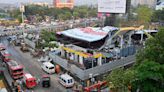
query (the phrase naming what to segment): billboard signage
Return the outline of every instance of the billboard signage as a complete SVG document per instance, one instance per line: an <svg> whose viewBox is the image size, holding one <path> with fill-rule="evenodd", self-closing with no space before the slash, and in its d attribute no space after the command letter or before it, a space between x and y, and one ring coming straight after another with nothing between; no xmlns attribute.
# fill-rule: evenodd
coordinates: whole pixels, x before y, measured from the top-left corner
<svg viewBox="0 0 164 92"><path fill-rule="evenodd" d="M25 12L25 7L26 6L22 5L20 7L20 12Z"/></svg>
<svg viewBox="0 0 164 92"><path fill-rule="evenodd" d="M98 0L98 12L111 13L126 13L126 0Z"/></svg>

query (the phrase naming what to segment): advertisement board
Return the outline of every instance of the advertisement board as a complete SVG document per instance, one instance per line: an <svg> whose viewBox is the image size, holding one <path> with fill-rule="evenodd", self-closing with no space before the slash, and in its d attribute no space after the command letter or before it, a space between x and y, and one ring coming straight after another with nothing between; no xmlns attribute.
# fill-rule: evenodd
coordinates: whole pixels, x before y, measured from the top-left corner
<svg viewBox="0 0 164 92"><path fill-rule="evenodd" d="M25 12L25 6L24 5L20 5L20 12Z"/></svg>
<svg viewBox="0 0 164 92"><path fill-rule="evenodd" d="M111 13L126 13L126 0L98 0L98 12Z"/></svg>

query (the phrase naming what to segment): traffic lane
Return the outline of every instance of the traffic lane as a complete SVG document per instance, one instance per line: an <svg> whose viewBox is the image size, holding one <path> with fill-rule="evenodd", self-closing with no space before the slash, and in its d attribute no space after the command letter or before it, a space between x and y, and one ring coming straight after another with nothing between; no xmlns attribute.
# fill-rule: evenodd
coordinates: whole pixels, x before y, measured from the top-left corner
<svg viewBox="0 0 164 92"><path fill-rule="evenodd" d="M11 54L14 59L15 60L19 63L23 65L25 68L25 70L29 72L33 75L38 75L36 77L44 73L44 72L37 68L36 67L34 64L34 63L29 62L33 60L28 59L28 58L26 55L27 58L24 57L23 54L18 52L13 46L8 44L8 41L3 41L6 46L6 47L9 52L10 54L11 52Z"/></svg>
<svg viewBox="0 0 164 92"><path fill-rule="evenodd" d="M27 71L32 74L32 75L41 77L42 74L45 74L37 63L37 60L36 62L32 60L34 59L29 59L29 56L27 55L23 55L27 53L22 53L22 52L11 45L10 46L7 40L3 40L3 43L6 45L7 49L12 55L17 62L25 66L23 67L26 67L26 71ZM55 76L50 77L52 78L51 81L51 87L50 87L48 92L66 92L66 89L60 85L54 77ZM35 92L47 92L46 89L44 89L37 87L37 91L36 89Z"/></svg>
<svg viewBox="0 0 164 92"><path fill-rule="evenodd" d="M66 90L63 86L59 84L57 79L59 79L56 77L59 77L55 74L51 75L50 74L51 80L51 87L49 88L50 92L66 92ZM43 74L46 74L42 69L40 66L41 66L41 63L38 62L37 59L31 58L33 57L29 54L31 53L24 53L21 51L20 51L19 47L15 47L15 49L22 55L27 57L24 57L29 59L29 58L32 60L28 61L33 65L35 65L33 66L38 68L36 69L40 69L36 71L38 71L42 74L39 74L40 78ZM38 89L38 90L35 91L38 92L47 92L47 89L41 89L43 90ZM31 67L32 69L32 66L28 66Z"/></svg>
<svg viewBox="0 0 164 92"><path fill-rule="evenodd" d="M23 53L22 50L21 52L19 47L18 47L13 47L22 55L27 57L24 57L31 60L29 61L32 65L32 62L34 66L35 65L34 67L37 67L38 70L36 71L40 71L40 73L42 72L42 74L40 74L39 73L40 78L43 74L46 74L42 69L41 67L41 63L36 60L38 59L34 58L31 58L33 57L29 54L31 53ZM55 92L57 91L60 92L66 92L67 88L66 90L62 85L58 83L58 76L56 74L52 74L51 76L50 74L51 80L51 85L54 85L49 88L52 90L57 90ZM40 91L42 90L37 90L37 92L42 92ZM43 91L42 89L43 92L47 92L48 91ZM51 91L49 92L53 92L55 91ZM68 90L70 90L69 88ZM31 67L32 69L32 66ZM57 89L58 87L58 90Z"/></svg>

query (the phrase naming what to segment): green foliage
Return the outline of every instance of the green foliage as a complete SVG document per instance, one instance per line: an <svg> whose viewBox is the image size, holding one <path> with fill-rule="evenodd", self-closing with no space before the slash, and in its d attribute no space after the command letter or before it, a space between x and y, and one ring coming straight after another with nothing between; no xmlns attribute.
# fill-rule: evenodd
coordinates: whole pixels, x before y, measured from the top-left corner
<svg viewBox="0 0 164 92"><path fill-rule="evenodd" d="M146 41L146 45L145 48L140 51L139 52L137 55L137 62L135 66L136 74L137 75L136 78L137 80L133 82L133 86L134 90L138 89L138 88L143 92L164 92L163 83L164 85L164 28L160 28L159 30L160 30L154 38L151 38Z"/></svg>
<svg viewBox="0 0 164 92"><path fill-rule="evenodd" d="M152 21L156 22L163 21L164 21L164 8L161 10L154 11L152 18Z"/></svg>
<svg viewBox="0 0 164 92"><path fill-rule="evenodd" d="M56 32L49 31L51 32L44 30L43 29L41 33L41 37L44 41L45 39L45 42L55 41L56 40L55 33Z"/></svg>
<svg viewBox="0 0 164 92"><path fill-rule="evenodd" d="M17 10L8 11L8 12L10 16L11 17L17 19L18 19L19 22L22 22L21 13L19 10L20 9L15 9Z"/></svg>
<svg viewBox="0 0 164 92"><path fill-rule="evenodd" d="M76 20L79 16L79 12L75 12L77 11L73 12L73 15Z"/></svg>
<svg viewBox="0 0 164 92"><path fill-rule="evenodd" d="M72 15L70 12L66 12L63 14L59 14L58 17L60 20L64 20L71 19Z"/></svg>
<svg viewBox="0 0 164 92"><path fill-rule="evenodd" d="M123 92L123 90L126 92L127 92L129 84L130 86L133 80L134 82L135 72L135 71L131 69L126 70L126 72L123 68L119 68L114 70L106 77L106 81L107 81L110 87L111 83L113 84L113 90L115 90L117 92L121 92L122 91Z"/></svg>
<svg viewBox="0 0 164 92"><path fill-rule="evenodd" d="M40 42L42 41L39 41L36 47L39 48L48 47L52 48L55 47L59 47L55 44L53 43L49 43L52 41L56 41L55 32L43 30L42 29L41 33L40 37L41 35L41 40L44 40L46 42L42 43Z"/></svg>
<svg viewBox="0 0 164 92"><path fill-rule="evenodd" d="M146 41L146 43L145 48L144 48L138 52L136 59L137 59L136 62L135 66L130 69L126 70L121 69L117 69L111 72L111 74L105 79L109 82L107 83L112 82L114 86L116 92L126 92L127 85L131 85L132 87L133 92L136 92L139 88L140 92L164 92L164 27L163 27L159 29L160 31L156 34L154 38L151 38Z"/></svg>
<svg viewBox="0 0 164 92"><path fill-rule="evenodd" d="M151 9L146 6L139 6L139 7L136 11L136 12L138 15L137 16L137 20L140 25L143 25L148 26L148 25L151 20L151 19L153 12Z"/></svg>
<svg viewBox="0 0 164 92"><path fill-rule="evenodd" d="M29 5L25 7L25 12L26 10L25 15L27 16L32 15L36 15L37 13L37 15L42 17L43 20L44 18L43 16L47 15L48 16L54 17L54 19L60 18L58 19L62 20L67 20L72 18L73 15L75 19L76 18L80 18L89 17L93 17L97 16L97 9L95 8L91 8L87 6L84 6L74 7L74 9L64 8L61 9L57 8L50 8L43 6L33 5Z"/></svg>
<svg viewBox="0 0 164 92"><path fill-rule="evenodd" d="M133 82L133 90L137 90L138 88L143 92L162 92L164 91L164 87L163 89L162 86L164 82L164 65L160 65L159 63L153 61L149 61L145 60L144 62L137 67L136 68L137 73L136 74L136 79L137 77L136 81Z"/></svg>
<svg viewBox="0 0 164 92"><path fill-rule="evenodd" d="M139 52L139 54L137 56L137 62L142 62L144 60L148 60L157 62L161 64L164 64L164 60L163 62L164 58L164 28L160 28L159 30L160 30L155 37L147 40L146 43L145 49Z"/></svg>

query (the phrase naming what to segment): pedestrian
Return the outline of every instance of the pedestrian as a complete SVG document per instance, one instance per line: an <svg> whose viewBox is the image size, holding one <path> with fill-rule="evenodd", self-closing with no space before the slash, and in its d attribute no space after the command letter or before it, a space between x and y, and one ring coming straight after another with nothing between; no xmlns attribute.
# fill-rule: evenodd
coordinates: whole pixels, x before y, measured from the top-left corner
<svg viewBox="0 0 164 92"><path fill-rule="evenodd" d="M38 86L40 83L40 79L38 77L37 82Z"/></svg>
<svg viewBox="0 0 164 92"><path fill-rule="evenodd" d="M22 89L23 87L23 85L22 80L19 80L19 84Z"/></svg>
<svg viewBox="0 0 164 92"><path fill-rule="evenodd" d="M2 66L5 67L5 62L2 62Z"/></svg>

